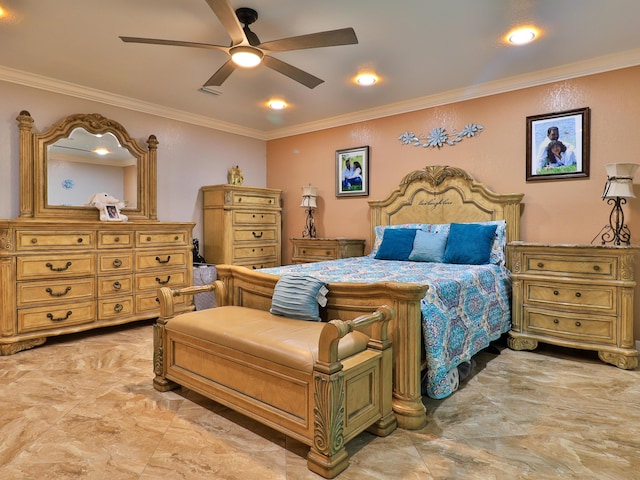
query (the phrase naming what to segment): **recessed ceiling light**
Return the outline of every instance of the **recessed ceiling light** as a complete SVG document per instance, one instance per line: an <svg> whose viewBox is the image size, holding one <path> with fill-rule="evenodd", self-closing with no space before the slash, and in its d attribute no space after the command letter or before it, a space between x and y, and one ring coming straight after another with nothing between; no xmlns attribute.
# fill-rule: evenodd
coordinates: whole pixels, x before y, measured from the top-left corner
<svg viewBox="0 0 640 480"><path fill-rule="evenodd" d="M363 74L359 74L355 79L357 84L364 86L369 86L374 84L377 82L378 78L375 74L369 73L365 73Z"/></svg>
<svg viewBox="0 0 640 480"><path fill-rule="evenodd" d="M532 41L536 38L537 32L534 28L525 27L527 28L520 28L511 32L507 36L507 41L512 44L517 45L522 45L528 43Z"/></svg>
<svg viewBox="0 0 640 480"><path fill-rule="evenodd" d="M287 107L287 103L282 100L277 99L273 99L268 102L268 105L270 109L277 110L281 110Z"/></svg>

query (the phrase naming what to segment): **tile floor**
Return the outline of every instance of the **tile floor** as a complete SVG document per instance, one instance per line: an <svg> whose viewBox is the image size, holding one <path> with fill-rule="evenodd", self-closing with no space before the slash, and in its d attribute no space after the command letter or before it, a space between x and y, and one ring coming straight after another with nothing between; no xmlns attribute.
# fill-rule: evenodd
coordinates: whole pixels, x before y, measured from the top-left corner
<svg viewBox="0 0 640 480"><path fill-rule="evenodd" d="M152 387L152 326L145 323L48 340L44 346L0 358L0 480L39 479L154 480L261 479L301 480L321 478L306 470L307 447L186 390L158 393ZM481 352L476 358L477 365L457 393L441 401L425 398L429 424L420 431L397 430L385 439L363 433L348 445L351 466L337 478L342 480L415 479L479 480L548 479L640 479L640 370L626 371L601 363L595 353L543 346L536 352L515 352L501 346L498 353Z"/></svg>

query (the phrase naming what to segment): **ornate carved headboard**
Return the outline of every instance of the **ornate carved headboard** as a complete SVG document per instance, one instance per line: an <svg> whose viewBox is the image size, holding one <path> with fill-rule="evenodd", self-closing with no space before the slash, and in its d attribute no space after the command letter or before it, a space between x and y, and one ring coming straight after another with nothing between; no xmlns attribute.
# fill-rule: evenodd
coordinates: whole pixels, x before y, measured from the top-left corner
<svg viewBox="0 0 640 480"><path fill-rule="evenodd" d="M405 176L398 187L384 200L369 202L371 213L371 243L375 240L374 227L380 225L391 225L409 223L429 223L434 224L455 222L459 223L498 220L506 220L507 241L520 240L520 228L521 200L525 194L497 194L491 191L484 185L474 180L472 176L462 169L448 166L428 166L423 169L414 171Z"/></svg>

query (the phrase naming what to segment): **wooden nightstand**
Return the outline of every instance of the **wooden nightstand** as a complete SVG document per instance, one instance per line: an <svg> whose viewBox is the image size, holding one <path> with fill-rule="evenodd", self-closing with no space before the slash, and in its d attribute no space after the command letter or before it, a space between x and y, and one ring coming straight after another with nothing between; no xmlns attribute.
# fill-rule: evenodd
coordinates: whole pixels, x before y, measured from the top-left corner
<svg viewBox="0 0 640 480"><path fill-rule="evenodd" d="M534 350L539 341L568 347L598 351L599 358L620 368L633 370L638 364L638 352L635 348L633 330L634 263L638 247L593 246L589 245L551 245L510 242L506 248L511 267L513 286L512 313L512 329L509 333L508 346L515 350Z"/></svg>
<svg viewBox="0 0 640 480"><path fill-rule="evenodd" d="M364 248L365 240L361 239L333 238L335 239L323 238L292 238L293 249L292 260L293 264L339 259L364 255Z"/></svg>

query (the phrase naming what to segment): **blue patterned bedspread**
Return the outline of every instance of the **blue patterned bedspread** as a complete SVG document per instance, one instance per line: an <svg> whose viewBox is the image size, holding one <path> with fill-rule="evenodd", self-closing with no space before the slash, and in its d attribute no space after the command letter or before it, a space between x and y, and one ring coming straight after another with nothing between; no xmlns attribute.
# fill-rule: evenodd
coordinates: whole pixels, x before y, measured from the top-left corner
<svg viewBox="0 0 640 480"><path fill-rule="evenodd" d="M368 256L263 269L262 272L281 275L294 273L313 276L325 282L358 282L369 283L385 281L426 284L430 286L421 303L422 323L427 362L426 391L429 396L438 399L452 394L452 387L447 379L447 373L497 339L511 327L511 312L510 308L511 286L509 272L505 267L494 265L462 265L435 263L377 260Z"/></svg>

